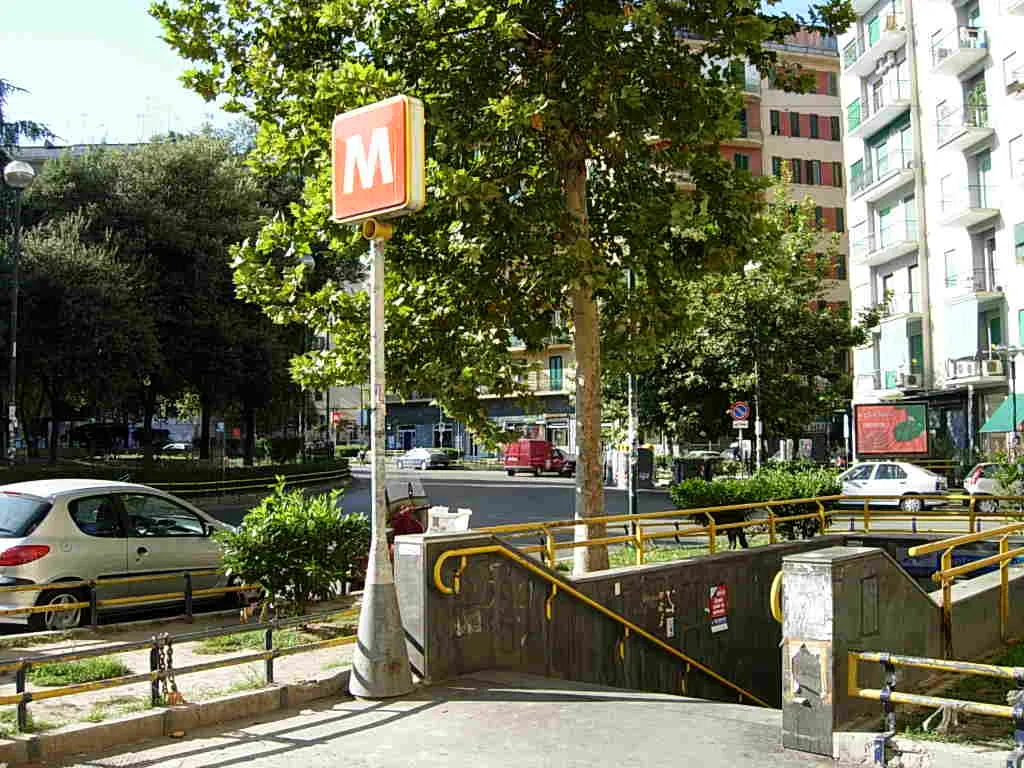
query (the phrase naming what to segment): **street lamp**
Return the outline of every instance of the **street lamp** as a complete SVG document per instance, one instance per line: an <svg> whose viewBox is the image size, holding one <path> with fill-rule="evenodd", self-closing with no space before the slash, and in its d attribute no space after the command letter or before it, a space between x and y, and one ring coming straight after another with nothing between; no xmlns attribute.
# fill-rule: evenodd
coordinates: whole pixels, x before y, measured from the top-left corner
<svg viewBox="0 0 1024 768"><path fill-rule="evenodd" d="M21 192L32 183L35 176L34 170L28 163L16 160L7 164L3 169L4 182L14 190L14 214L12 247L11 310L9 352L8 439L8 461L13 465L15 457L15 445L17 430L16 403L17 368L17 334L19 287L19 263L21 243Z"/></svg>

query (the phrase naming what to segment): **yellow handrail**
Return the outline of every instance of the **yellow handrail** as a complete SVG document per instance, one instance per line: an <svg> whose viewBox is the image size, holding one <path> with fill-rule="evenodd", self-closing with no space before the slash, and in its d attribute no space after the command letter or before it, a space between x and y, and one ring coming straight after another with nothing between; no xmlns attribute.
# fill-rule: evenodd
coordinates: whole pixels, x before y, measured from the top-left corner
<svg viewBox="0 0 1024 768"><path fill-rule="evenodd" d="M912 557L928 554L969 543L985 540L1008 533L1024 530L1024 523L1013 523L1001 527L954 537L916 546L908 549L908 555Z"/></svg>
<svg viewBox="0 0 1024 768"><path fill-rule="evenodd" d="M663 650L710 676L715 680L740 694L741 698L746 698L762 706L771 708L770 704L726 679L717 673L668 644L617 613L598 603L565 582L553 576L531 560L502 545L487 545L446 551L440 555L434 565L434 584L440 593L451 596L459 592L462 573L466 566L466 558L474 555L487 554L497 554L509 559L545 580L553 587L575 598L624 627L627 633L634 632ZM460 558L461 562L453 577L453 584L450 588L443 582L442 573L444 565L450 558ZM625 651L620 647L620 653Z"/></svg>

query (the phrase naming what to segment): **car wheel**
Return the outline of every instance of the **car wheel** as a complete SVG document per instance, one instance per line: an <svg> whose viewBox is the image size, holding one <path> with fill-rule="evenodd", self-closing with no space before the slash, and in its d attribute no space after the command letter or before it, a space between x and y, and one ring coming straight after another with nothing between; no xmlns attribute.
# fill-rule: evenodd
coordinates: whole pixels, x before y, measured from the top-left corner
<svg viewBox="0 0 1024 768"><path fill-rule="evenodd" d="M427 461L421 461L419 467L419 469L423 471L427 470L429 465Z"/></svg>
<svg viewBox="0 0 1024 768"><path fill-rule="evenodd" d="M534 478L535 477L540 477L541 473L540 469L536 467L533 471Z"/></svg>
<svg viewBox="0 0 1024 768"><path fill-rule="evenodd" d="M81 607L65 611L50 611L42 613L29 614L29 628L33 631L40 631L53 630L59 631L73 629L84 624L86 613ZM80 590L70 589L54 589L43 591L37 601L36 606L68 604L82 602L88 602L88 595Z"/></svg>
<svg viewBox="0 0 1024 768"><path fill-rule="evenodd" d="M507 470L507 474L509 477L513 477L515 474L514 470Z"/></svg>
<svg viewBox="0 0 1024 768"><path fill-rule="evenodd" d="M975 504L975 510L982 514L991 514L997 511L999 504L998 499L986 499L978 498Z"/></svg>
<svg viewBox="0 0 1024 768"><path fill-rule="evenodd" d="M901 499L900 508L903 512L910 513L918 513L925 507L922 499L912 496Z"/></svg>

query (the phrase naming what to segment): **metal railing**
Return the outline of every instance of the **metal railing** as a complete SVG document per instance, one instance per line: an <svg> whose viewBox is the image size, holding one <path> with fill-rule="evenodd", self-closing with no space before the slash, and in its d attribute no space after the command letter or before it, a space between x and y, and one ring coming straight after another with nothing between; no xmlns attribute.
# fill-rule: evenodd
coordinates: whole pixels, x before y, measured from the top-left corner
<svg viewBox="0 0 1024 768"><path fill-rule="evenodd" d="M931 45L933 67L937 67L948 58L962 50L971 49L987 49L988 45L986 32L983 27L959 26Z"/></svg>
<svg viewBox="0 0 1024 768"><path fill-rule="evenodd" d="M1009 592L1009 578L1008 571L1011 561L1024 556L1024 547L1010 549L1008 542L1010 535L1024 530L1024 523L1013 523L986 531L972 532L962 535L908 549L908 555L914 557L942 551L939 570L932 575L932 580L941 585L942 595L942 620L944 651L947 658L952 655L952 583L958 578L983 568L998 566L1000 573L1000 634L1004 643L1008 638ZM960 546L998 537L999 553L954 567L952 559L954 550ZM1024 501L1024 496L986 496L984 501L1014 501L1019 504Z"/></svg>
<svg viewBox="0 0 1024 768"><path fill-rule="evenodd" d="M147 483L152 487L180 496L219 496L229 494L240 494L257 492L272 489L276 486L276 476L258 476L233 480L220 480L196 482L159 482ZM314 472L283 475L286 486L299 486L326 483L336 480L343 480L351 477L350 467L346 467Z"/></svg>
<svg viewBox="0 0 1024 768"><path fill-rule="evenodd" d="M459 593L468 557L477 555L490 554L502 556L549 583L551 591L545 605L546 619L551 621L554 599L560 592L577 600L619 624L624 630L623 636L618 642L617 655L620 661L625 659L626 641L633 633L687 665L687 670L693 667L738 694L740 703L745 699L770 709L770 704L746 690L612 610L590 598L565 581L556 577L529 558L502 544L492 545L450 550L442 553L434 563L434 585L441 594L451 596ZM444 567L449 559L459 558L459 564L452 575L452 585L448 586L444 580Z"/></svg>
<svg viewBox="0 0 1024 768"><path fill-rule="evenodd" d="M989 128L989 108L987 104L980 104L966 107L962 110L939 111L937 115L937 142L940 147L959 135L969 128Z"/></svg>
<svg viewBox="0 0 1024 768"><path fill-rule="evenodd" d="M0 663L0 673L15 673L16 694L0 696L0 706L17 705L17 731L24 731L28 726L28 706L29 702L65 697L94 691L147 682L151 685L151 706L156 707L162 703L161 684L165 695L171 692L178 694L175 676L263 661L265 678L267 685L274 683L274 660L279 657L355 643L358 636L344 636L282 648L275 648L273 643L275 630L337 615L343 611L336 610L283 619L276 619L266 622L173 635L155 635L148 640L121 643L51 655L21 658L14 662ZM41 691L27 691L27 674L30 669L55 663L77 661L150 648L150 671L86 683L67 685ZM173 647L182 643L257 631L264 631L264 650L240 656L177 668L173 668Z"/></svg>
<svg viewBox="0 0 1024 768"><path fill-rule="evenodd" d="M913 152L910 148L901 147L889 150L885 155L879 154L874 162L870 155L865 158L860 173L855 173L851 165L849 182L851 193L856 195L889 177L906 169L913 167Z"/></svg>
<svg viewBox="0 0 1024 768"><path fill-rule="evenodd" d="M962 290L966 293L987 292L996 291L1001 284L1000 275L996 268L980 267L973 268L947 274L945 280L946 288Z"/></svg>
<svg viewBox="0 0 1024 768"><path fill-rule="evenodd" d="M851 235L852 243L851 248L854 258L865 258L877 252L901 242L916 241L918 236L917 218L906 218L895 222L888 223L876 232L867 231L867 222L860 224L856 233Z"/></svg>
<svg viewBox="0 0 1024 768"><path fill-rule="evenodd" d="M863 38L856 38L843 47L842 56L843 66L844 70L850 68L866 51L866 47Z"/></svg>
<svg viewBox="0 0 1024 768"><path fill-rule="evenodd" d="M941 212L945 215L956 213L965 209L978 209L995 207L995 186L986 184L972 184L966 186L966 195L960 192L944 194L941 200Z"/></svg>
<svg viewBox="0 0 1024 768"><path fill-rule="evenodd" d="M885 731L877 736L874 743L874 765L885 765L885 747L888 740L896 735L896 722L895 705L900 704L953 710L967 713L1007 719L1014 725L1016 747L1007 758L1006 766L1020 766L1024 756L1024 668L1000 666L942 659L898 655L885 652L862 652L850 651L848 656L847 694L851 697L882 702ZM1015 682L1019 689L1012 699L1016 702L1011 706L982 702L906 693L896 690L896 666L940 672L988 677ZM859 682L860 662L874 662L882 665L886 685L880 689L861 688Z"/></svg>
<svg viewBox="0 0 1024 768"><path fill-rule="evenodd" d="M88 589L88 601L39 605L0 609L0 616L22 616L53 612L88 611L89 626L97 626L99 610L103 608L139 605L148 603L184 600L184 615L190 622L194 616L194 600L236 593L257 591L263 588L258 585L240 584L198 589L194 588L193 579L212 576L227 576L224 572L213 569L202 570L117 578L54 582L42 584L24 584L0 587L0 594L68 590L78 592ZM96 591L118 585L126 585L168 580L183 579L182 591L166 592L137 596L99 599Z"/></svg>
<svg viewBox="0 0 1024 768"><path fill-rule="evenodd" d="M906 292L890 296L888 301L884 304L883 316L888 317L916 313L921 311L921 305L920 294L917 292Z"/></svg>

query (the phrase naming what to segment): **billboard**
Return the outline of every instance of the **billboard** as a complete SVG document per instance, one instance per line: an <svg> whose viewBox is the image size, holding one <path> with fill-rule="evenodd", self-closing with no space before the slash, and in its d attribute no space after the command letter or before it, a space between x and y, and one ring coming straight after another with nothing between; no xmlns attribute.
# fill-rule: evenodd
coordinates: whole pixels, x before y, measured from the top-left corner
<svg viewBox="0 0 1024 768"><path fill-rule="evenodd" d="M856 451L858 455L920 455L928 453L927 404L884 404L855 406Z"/></svg>

